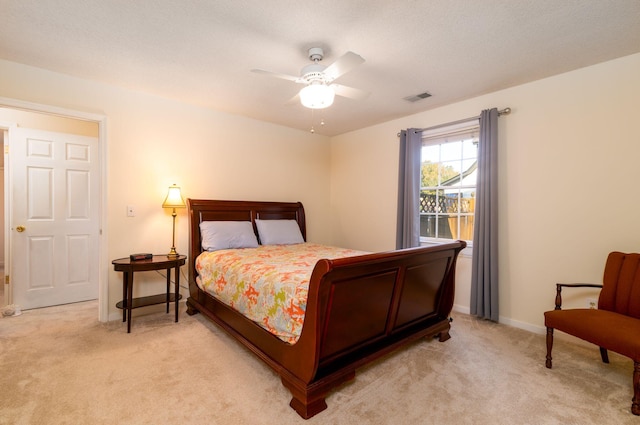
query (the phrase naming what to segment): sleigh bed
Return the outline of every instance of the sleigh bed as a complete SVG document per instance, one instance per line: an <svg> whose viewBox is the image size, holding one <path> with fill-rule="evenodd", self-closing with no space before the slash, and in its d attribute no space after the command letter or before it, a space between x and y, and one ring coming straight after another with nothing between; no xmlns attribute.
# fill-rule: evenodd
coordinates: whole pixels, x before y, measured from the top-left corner
<svg viewBox="0 0 640 425"><path fill-rule="evenodd" d="M425 248L418 248L370 254L353 253L347 258L324 259L314 262L308 284L300 329L294 340L285 341L259 322L250 319L206 290L196 267L198 257L204 252L200 223L221 222L244 222L259 236L257 225L262 221L297 223L302 239L306 241L305 213L301 203L200 200L188 199L190 237L189 244L189 297L187 301L187 313L192 315L199 312L220 326L272 368L281 378L282 383L292 394L290 405L305 420L327 408L325 397L335 387L354 378L356 369L415 339L438 337L441 342L449 339L449 315L453 305L455 265L458 253L467 245L462 241Z"/></svg>

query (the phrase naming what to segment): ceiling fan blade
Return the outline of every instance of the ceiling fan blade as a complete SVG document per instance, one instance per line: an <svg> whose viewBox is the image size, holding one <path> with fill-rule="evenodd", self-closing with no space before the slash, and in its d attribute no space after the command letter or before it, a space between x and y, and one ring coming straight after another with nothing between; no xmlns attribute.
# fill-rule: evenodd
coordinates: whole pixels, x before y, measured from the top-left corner
<svg viewBox="0 0 640 425"><path fill-rule="evenodd" d="M331 86L334 90L336 95L349 98L356 100L360 100L364 99L369 96L369 92L359 89L337 84L332 84Z"/></svg>
<svg viewBox="0 0 640 425"><path fill-rule="evenodd" d="M251 72L252 72L265 75L274 77L291 81L298 83L301 83L305 81L301 81L300 77L284 74L269 71L258 69L252 69Z"/></svg>
<svg viewBox="0 0 640 425"><path fill-rule="evenodd" d="M332 81L338 78L342 75L351 70L365 61L362 57L354 53L349 51L339 58L333 63L324 70L324 74L328 77L329 81Z"/></svg>

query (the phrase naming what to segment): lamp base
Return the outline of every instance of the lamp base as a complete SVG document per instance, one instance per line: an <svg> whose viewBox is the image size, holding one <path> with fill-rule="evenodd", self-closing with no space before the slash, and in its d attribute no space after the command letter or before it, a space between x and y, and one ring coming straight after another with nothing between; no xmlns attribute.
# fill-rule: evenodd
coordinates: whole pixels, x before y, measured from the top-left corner
<svg viewBox="0 0 640 425"><path fill-rule="evenodd" d="M178 257L179 255L176 251L175 247L172 247L170 251L167 255L167 257Z"/></svg>

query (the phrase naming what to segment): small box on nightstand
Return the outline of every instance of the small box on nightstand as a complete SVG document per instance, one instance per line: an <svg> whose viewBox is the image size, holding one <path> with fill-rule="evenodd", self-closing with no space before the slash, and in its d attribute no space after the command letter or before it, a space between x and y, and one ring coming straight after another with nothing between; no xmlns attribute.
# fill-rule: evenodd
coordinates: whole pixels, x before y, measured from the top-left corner
<svg viewBox="0 0 640 425"><path fill-rule="evenodd" d="M153 256L152 254L148 253L139 253L135 254L131 254L130 256L130 260L132 261L147 260L152 258Z"/></svg>

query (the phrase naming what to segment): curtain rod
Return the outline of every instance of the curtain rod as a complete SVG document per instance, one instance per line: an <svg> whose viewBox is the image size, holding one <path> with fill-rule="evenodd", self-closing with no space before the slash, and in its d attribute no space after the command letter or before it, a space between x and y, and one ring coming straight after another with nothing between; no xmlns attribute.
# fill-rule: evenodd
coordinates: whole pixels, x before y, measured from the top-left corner
<svg viewBox="0 0 640 425"><path fill-rule="evenodd" d="M478 120L481 117L479 116L472 117L442 124L437 125L430 127L415 130L417 131L428 131L433 130L444 127L460 124L474 120ZM508 107L498 111L498 116L507 115L511 113L511 108ZM399 138L400 133L396 134Z"/></svg>

